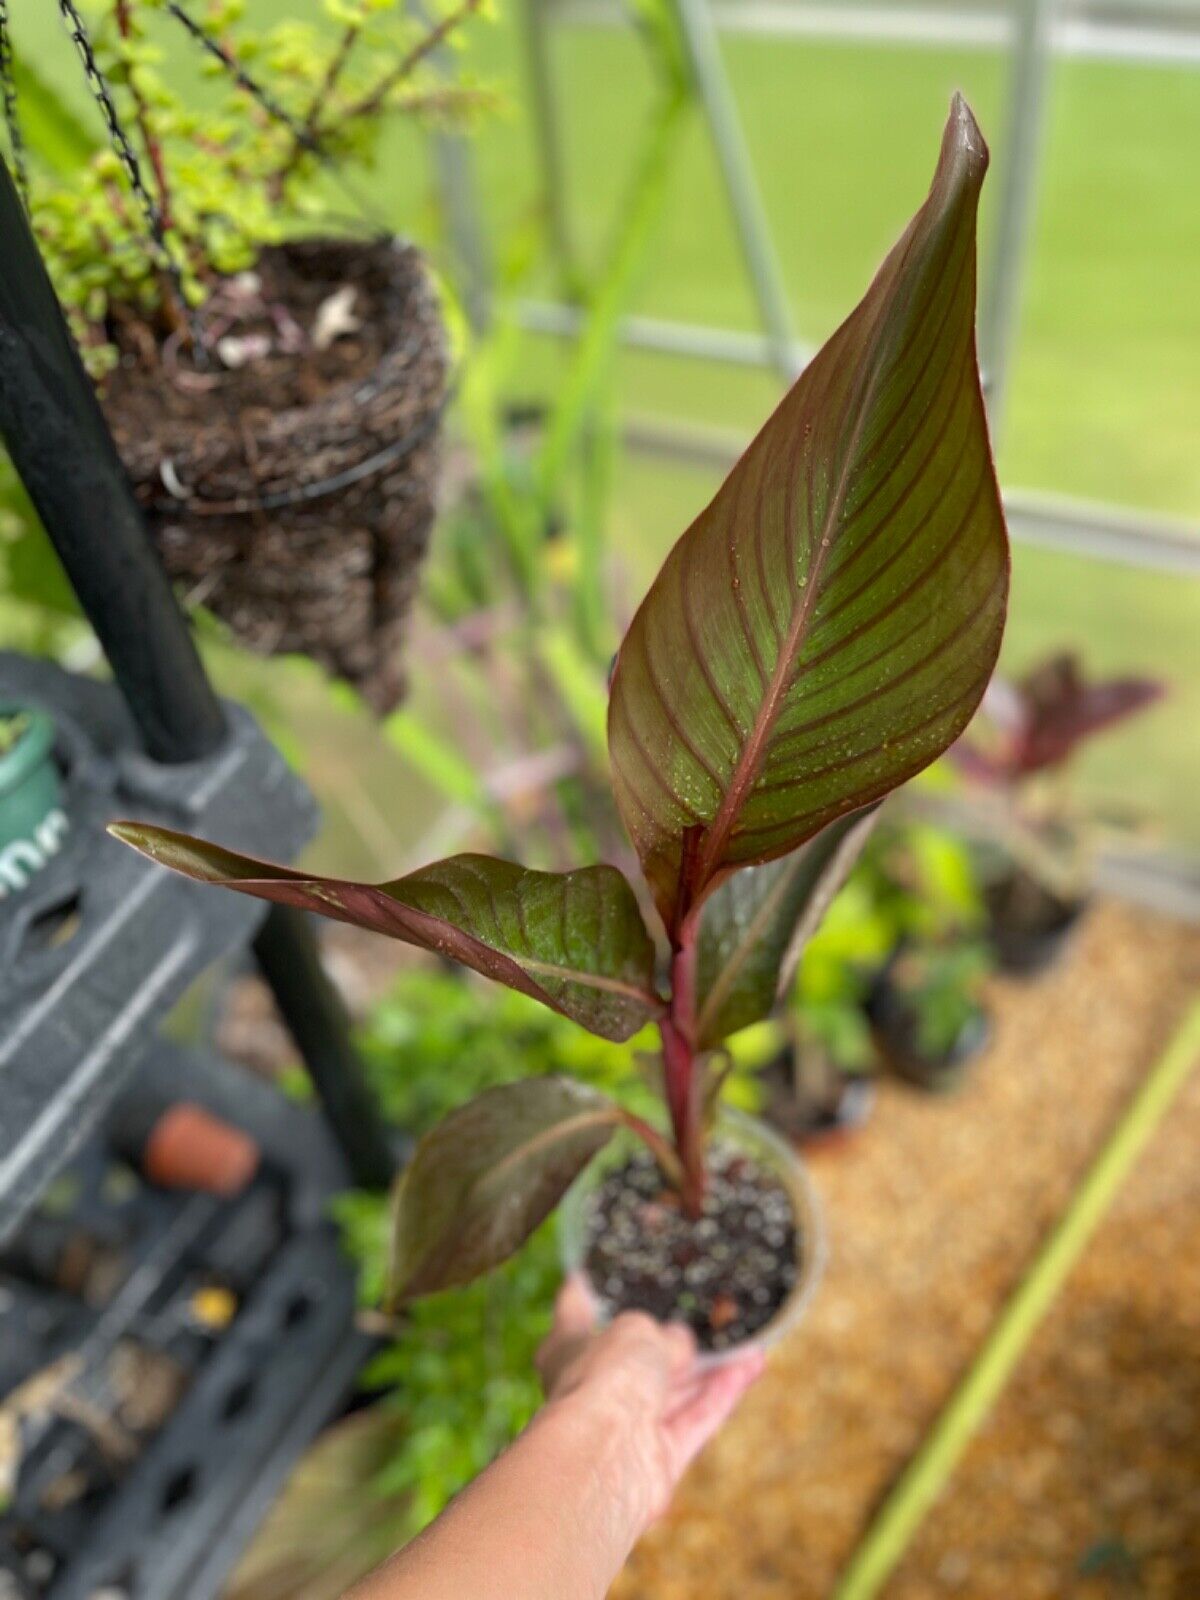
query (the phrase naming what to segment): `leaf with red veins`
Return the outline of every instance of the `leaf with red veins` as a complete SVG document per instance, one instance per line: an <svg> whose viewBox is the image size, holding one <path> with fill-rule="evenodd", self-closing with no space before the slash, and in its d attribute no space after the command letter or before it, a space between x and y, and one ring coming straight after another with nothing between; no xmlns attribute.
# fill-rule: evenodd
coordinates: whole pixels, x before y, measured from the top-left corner
<svg viewBox="0 0 1200 1600"><path fill-rule="evenodd" d="M1003 629L1009 581L1008 544L989 444L975 348L976 211L988 158L985 144L968 106L955 97L931 191L856 309L811 362L706 508L676 544L630 626L618 656L611 689L608 734L616 798L666 926L678 944L686 917L730 871L784 856L835 820L882 797L939 756L966 727L992 673Z"/></svg>

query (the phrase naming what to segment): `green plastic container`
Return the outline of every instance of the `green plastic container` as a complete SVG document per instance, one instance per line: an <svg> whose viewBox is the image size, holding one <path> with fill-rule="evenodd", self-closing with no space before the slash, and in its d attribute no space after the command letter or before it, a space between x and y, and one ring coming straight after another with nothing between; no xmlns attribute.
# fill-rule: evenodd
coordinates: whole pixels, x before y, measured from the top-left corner
<svg viewBox="0 0 1200 1600"><path fill-rule="evenodd" d="M0 902L24 890L60 849L69 826L63 807L60 775L54 759L55 726L45 713L0 702L0 723L18 716L24 724L14 744L0 750Z"/></svg>

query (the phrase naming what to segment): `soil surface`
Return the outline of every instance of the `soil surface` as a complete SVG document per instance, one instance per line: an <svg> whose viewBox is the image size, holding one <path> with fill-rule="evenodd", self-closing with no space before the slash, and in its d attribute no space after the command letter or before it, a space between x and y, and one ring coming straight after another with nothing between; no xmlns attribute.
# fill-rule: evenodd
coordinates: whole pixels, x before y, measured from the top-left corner
<svg viewBox="0 0 1200 1600"><path fill-rule="evenodd" d="M593 1288L610 1314L637 1308L662 1321L685 1321L694 1331L701 1350L725 1352L763 1329L777 1313L796 1282L799 1241L791 1197L781 1181L746 1156L717 1142L710 1147L708 1179L701 1217L693 1220L684 1213L677 1195L665 1187L657 1165L648 1153L639 1153L607 1175L592 1199L585 1266Z"/></svg>
<svg viewBox="0 0 1200 1600"><path fill-rule="evenodd" d="M343 256L333 267L323 255L311 256L307 271L304 255L269 249L251 273L218 288L198 324L215 351L201 363L184 347L160 339L143 321L127 312L113 319L112 333L120 361L104 383L104 397L130 425L152 432L169 422L187 422L203 429L239 426L243 410L312 405L340 384L370 376L387 351L392 326L393 281L385 259L366 249L358 261ZM320 347L314 338L321 309L339 289L348 289L346 329ZM228 338L238 342L251 359L233 369L225 366L218 353ZM238 282L254 283L254 290L238 293Z"/></svg>
<svg viewBox="0 0 1200 1600"><path fill-rule="evenodd" d="M1061 964L1040 978L989 985L996 1035L960 1093L938 1100L883 1082L874 1118L855 1140L809 1155L831 1232L829 1269L805 1322L773 1351L767 1374L690 1474L666 1519L641 1543L611 1595L622 1600L827 1600L877 1504L922 1438L1142 1076L1164 1047L1200 984L1200 930L1104 902L1091 909ZM1162 1128L994 1416L887 1590L884 1599L1118 1600L1198 1595L1200 1336L1200 1082L1192 1080L1185 1110Z"/></svg>

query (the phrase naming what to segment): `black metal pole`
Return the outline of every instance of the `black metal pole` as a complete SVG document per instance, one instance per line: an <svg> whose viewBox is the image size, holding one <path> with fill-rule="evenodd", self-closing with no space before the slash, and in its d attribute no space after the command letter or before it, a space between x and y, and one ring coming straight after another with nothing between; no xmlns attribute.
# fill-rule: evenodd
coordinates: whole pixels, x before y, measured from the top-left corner
<svg viewBox="0 0 1200 1600"><path fill-rule="evenodd" d="M380 1110L362 1072L362 1066L351 1041L350 1022L343 1001L324 970L311 928L303 916L283 907L273 907L254 945L256 957L290 1031L302 1050L304 1061L355 1181L365 1188L385 1188L396 1170L396 1157L385 1135Z"/></svg>
<svg viewBox="0 0 1200 1600"><path fill-rule="evenodd" d="M93 388L81 362L6 165L0 164L0 427L10 455L128 702L149 755L168 764L198 758L217 748L225 734L225 721L182 613L151 542Z"/></svg>
<svg viewBox="0 0 1200 1600"><path fill-rule="evenodd" d="M225 718L133 495L113 440L49 279L7 166L0 158L0 434L116 677L149 755L166 765L197 759L215 750L226 734ZM311 926L300 913L273 906L254 945L256 957L316 1085L327 1117L358 1183L370 1186L386 1185L395 1166L379 1113L352 1044L346 1010L322 966Z"/></svg>

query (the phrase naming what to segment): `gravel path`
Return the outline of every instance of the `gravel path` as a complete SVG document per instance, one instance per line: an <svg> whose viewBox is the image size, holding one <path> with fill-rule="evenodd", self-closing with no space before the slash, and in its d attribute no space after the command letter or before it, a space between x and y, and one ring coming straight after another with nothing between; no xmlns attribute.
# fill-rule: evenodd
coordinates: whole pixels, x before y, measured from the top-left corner
<svg viewBox="0 0 1200 1600"><path fill-rule="evenodd" d="M878 1500L915 1447L1142 1073L1162 1049L1200 982L1200 931L1116 905L1100 905L1058 971L1030 985L995 984L996 1037L968 1088L944 1102L886 1087L870 1127L853 1145L819 1154L812 1165L829 1217L833 1263L807 1322L781 1350L735 1422L695 1467L667 1520L642 1543L612 1594L615 1600L825 1600ZM1013 1600L1200 1595L1196 1553L1200 1439L1200 1086L1192 1084L1185 1112L1162 1130L998 1410L890 1587L887 1600L956 1595ZM1103 1563L1099 1579L1077 1575L1080 1560ZM1167 1273L1161 1263L1191 1250L1191 1260Z"/></svg>
<svg viewBox="0 0 1200 1600"><path fill-rule="evenodd" d="M958 1475L885 1593L885 1600L1015 1600L1196 1600L1200 1595L1200 1075L1197 1071L1186 1087L1029 1350L1011 1386L964 1459Z"/></svg>

